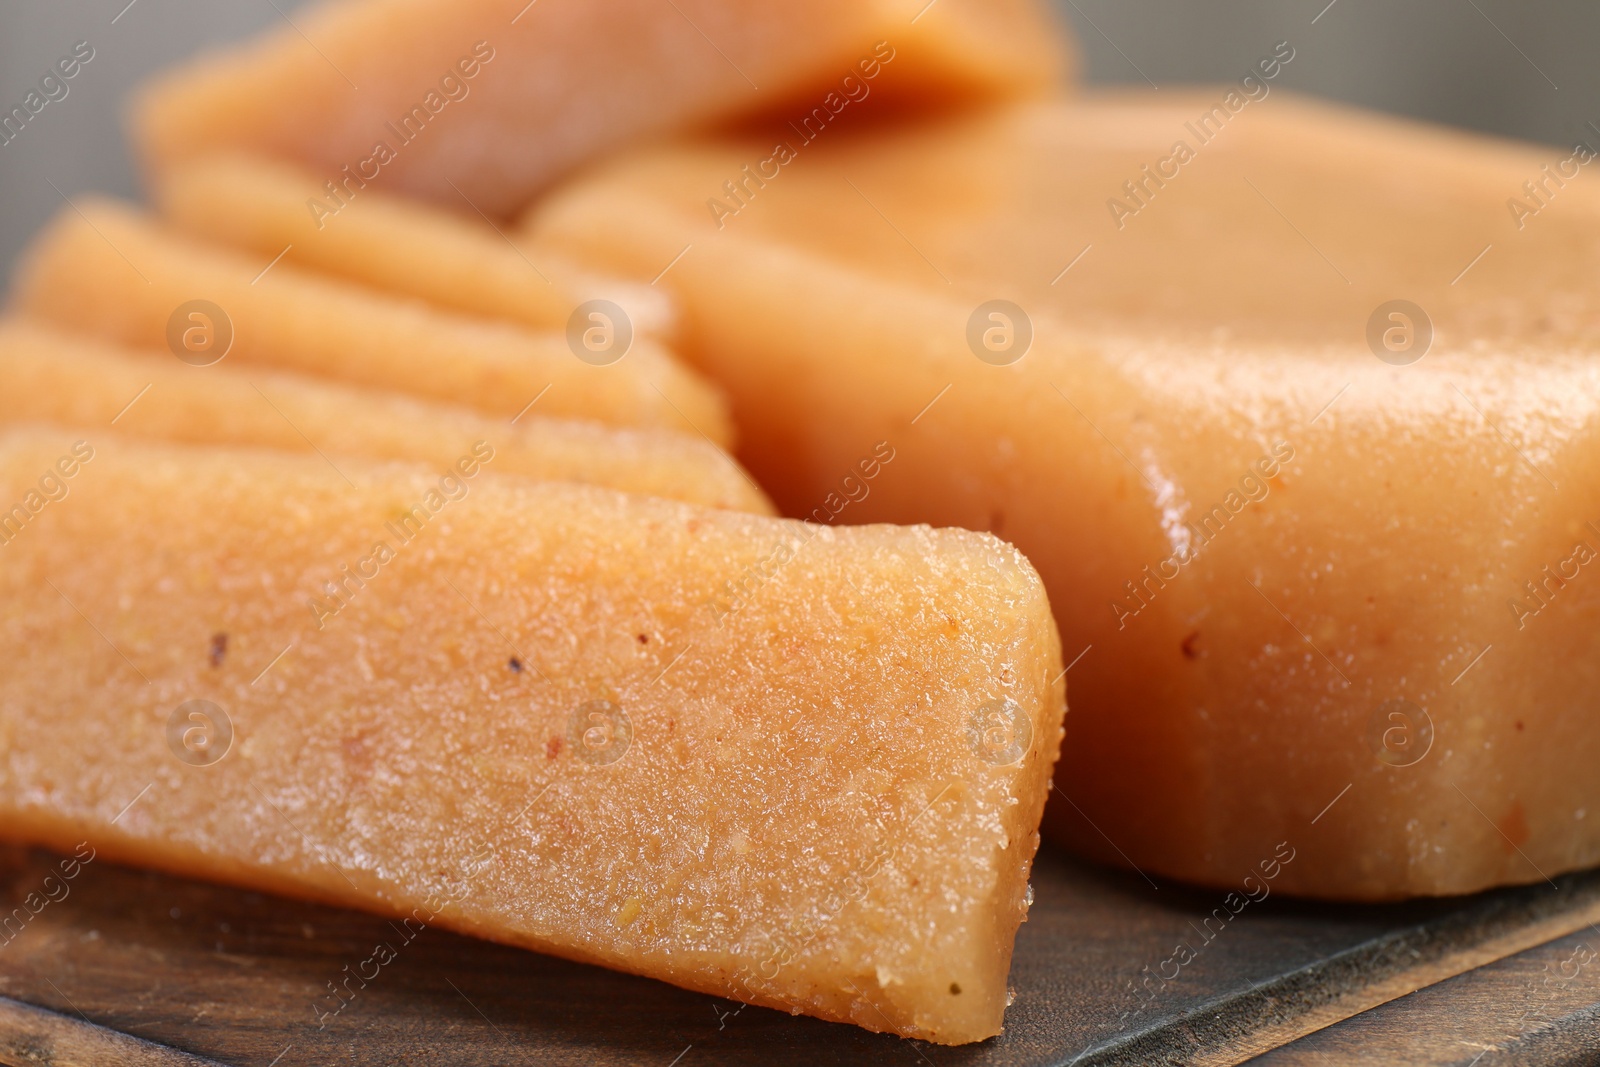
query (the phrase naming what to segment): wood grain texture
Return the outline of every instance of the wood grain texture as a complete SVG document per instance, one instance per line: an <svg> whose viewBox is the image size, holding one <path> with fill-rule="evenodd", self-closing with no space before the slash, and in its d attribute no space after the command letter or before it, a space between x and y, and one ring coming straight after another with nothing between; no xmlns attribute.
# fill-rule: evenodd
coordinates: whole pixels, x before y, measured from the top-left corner
<svg viewBox="0 0 1600 1067"><path fill-rule="evenodd" d="M1588 928L1441 982L1355 1016L1251 1061L1252 1067L1376 1067L1401 1062L1419 1067L1575 1067L1600 1062L1600 930Z"/></svg>
<svg viewBox="0 0 1600 1067"><path fill-rule="evenodd" d="M99 1067L112 1063L133 1067L217 1067L214 1061L148 1042L105 1028L6 998L0 998L0 1062L21 1066L48 1065L52 1067Z"/></svg>
<svg viewBox="0 0 1600 1067"><path fill-rule="evenodd" d="M392 1064L456 1065L589 1064L739 1064L789 1065L879 1063L952 1067L1234 1063L1274 1046L1312 1048L1294 1039L1336 1023L1307 1042L1449 989L1459 975L1498 953L1523 981L1555 947L1506 954L1521 937L1546 941L1574 930L1600 948L1586 918L1600 902L1600 875L1591 872L1537 887L1390 907L1332 907L1269 899L1253 904L1205 944L1196 930L1222 896L1082 865L1046 848L1035 869L1036 904L1022 931L1011 980L1017 996L1000 1039L948 1049L720 1000L659 983L430 930L399 948L398 957L319 1028L319 1011L336 1004L326 987L398 934L381 918L91 862L69 884L69 892L0 937L0 994L40 1009L0 1009L0 1063L195 1063L194 1056L238 1067ZM0 848L0 921L40 888L61 859L43 852ZM1202 949L1154 999L1132 991L1144 967L1158 968L1183 938ZM1572 999L1553 1006L1556 1035L1584 1020L1583 996L1600 1001L1599 982L1572 984ZM130 1036L129 1051L90 1055L88 1039L113 1040L106 1030ZM1556 1041L1541 1029L1527 1040Z"/></svg>

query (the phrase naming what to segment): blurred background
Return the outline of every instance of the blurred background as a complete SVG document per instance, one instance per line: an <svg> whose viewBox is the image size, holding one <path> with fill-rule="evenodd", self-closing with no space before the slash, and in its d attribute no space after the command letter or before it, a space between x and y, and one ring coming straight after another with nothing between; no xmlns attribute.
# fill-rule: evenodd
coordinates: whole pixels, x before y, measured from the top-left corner
<svg viewBox="0 0 1600 1067"><path fill-rule="evenodd" d="M1600 4L1592 0L1261 0L1053 0L1079 40L1084 72L1091 83L1150 85L1158 90L1185 83L1237 80L1266 48L1287 39L1297 52L1276 86L1448 124L1569 147L1578 139L1600 148L1600 67L1592 56L1600 35ZM52 64L82 40L94 49L94 58L23 134L0 148L0 263L8 279L13 260L28 237L74 193L91 189L136 196L138 187L121 132L121 103L128 88L151 72L210 43L228 41L281 22L300 5L292 0L37 0L0 0L0 113L16 106Z"/></svg>

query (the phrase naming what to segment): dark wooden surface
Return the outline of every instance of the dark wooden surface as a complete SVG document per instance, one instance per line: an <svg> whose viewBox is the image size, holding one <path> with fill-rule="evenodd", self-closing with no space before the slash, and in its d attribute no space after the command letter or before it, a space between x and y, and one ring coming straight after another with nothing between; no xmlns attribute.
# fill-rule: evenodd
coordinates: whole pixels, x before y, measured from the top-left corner
<svg viewBox="0 0 1600 1067"><path fill-rule="evenodd" d="M1201 946L1197 924L1223 897L1084 866L1046 849L1036 867L1033 918L1022 929L1012 979L1017 995L1004 1036L977 1046L945 1048L724 1001L646 980L428 930L321 1029L314 998L382 941L399 941L383 919L92 862L0 952L0 1063L25 1064L216 1062L244 1067L344 1064L514 1065L519 1064L804 1064L1007 1065L1237 1063L1270 1049L1269 1064L1366 1062L1350 1050L1389 1049L1373 1062L1408 1062L1386 1043L1484 1014L1483 1025L1460 1040L1536 1051L1548 1063L1585 1063L1580 1029L1591 1033L1600 996L1600 957L1536 1004L1542 1023L1510 1032L1501 1016L1523 1017L1529 982L1546 963L1566 961L1581 943L1600 949L1600 873L1460 899L1383 907L1328 907L1270 899L1249 906L1150 1000L1129 988L1147 965L1155 969L1181 939ZM8 911L41 885L58 860L44 853L0 848L0 901ZM1515 1052L1495 1052L1478 1065L1519 1062Z"/></svg>
<svg viewBox="0 0 1600 1067"><path fill-rule="evenodd" d="M1360 1014L1250 1061L1253 1067L1321 1067L1406 1064L1416 1067L1555 1067L1600 1063L1600 932L1589 928L1443 981Z"/></svg>

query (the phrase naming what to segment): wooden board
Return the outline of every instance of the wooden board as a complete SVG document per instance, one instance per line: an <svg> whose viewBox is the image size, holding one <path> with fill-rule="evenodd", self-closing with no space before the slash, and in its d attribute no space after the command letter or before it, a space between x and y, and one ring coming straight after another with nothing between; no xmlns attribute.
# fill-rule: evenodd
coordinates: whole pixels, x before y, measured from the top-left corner
<svg viewBox="0 0 1600 1067"><path fill-rule="evenodd" d="M1341 1022L1251 1061L1256 1067L1383 1067L1400 1062L1415 1067L1498 1067L1505 1064L1544 1067L1600 1063L1600 939L1594 929L1586 929L1444 981Z"/></svg>
<svg viewBox="0 0 1600 1067"><path fill-rule="evenodd" d="M1276 1048L1271 1064L1357 1062L1348 1051L1381 1033L1404 1034L1415 1017L1437 1034L1454 989L1506 989L1507 1011L1543 961L1567 959L1583 941L1600 949L1600 872L1460 899L1381 907L1329 907L1269 898L1251 905L1206 942L1200 925L1223 896L1083 866L1046 847L1035 874L1036 904L1020 938L1012 979L1017 998L1002 1038L963 1049L934 1046L724 1001L646 980L430 930L405 945L394 927L377 917L91 862L0 949L0 1058L5 1064L217 1063L254 1067L339 1064L515 1065L520 1064L804 1064L1009 1065L1235 1063ZM60 859L42 852L0 848L0 903L8 913L41 887ZM1569 1033L1600 1005L1599 957L1553 999L1534 1004ZM327 986L370 957L379 941L396 946L399 956L334 1016ZM1156 996L1134 992L1146 966L1157 972L1181 940L1201 950ZM1521 1030L1501 1043L1534 1040Z"/></svg>

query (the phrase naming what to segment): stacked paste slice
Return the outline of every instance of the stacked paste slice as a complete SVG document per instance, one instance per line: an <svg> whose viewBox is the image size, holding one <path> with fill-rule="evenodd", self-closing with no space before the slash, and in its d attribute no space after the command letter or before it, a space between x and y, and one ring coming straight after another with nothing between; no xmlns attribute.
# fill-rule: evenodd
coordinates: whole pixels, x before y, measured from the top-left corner
<svg viewBox="0 0 1600 1067"><path fill-rule="evenodd" d="M666 980L709 993L951 1044L1000 1031L1009 962L1064 714L1059 647L1041 584L1023 556L988 534L891 527L832 529L593 488L498 475L473 454L443 477L427 468L343 463L344 480L314 456L132 443L91 431L16 429L0 434L0 500L23 500L45 480L67 486L8 539L0 556L0 627L12 655L0 669L0 812L9 837L65 850L86 839L105 857L368 909ZM764 560L770 579L734 612L722 604L728 582Z"/></svg>

